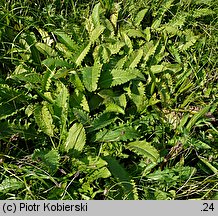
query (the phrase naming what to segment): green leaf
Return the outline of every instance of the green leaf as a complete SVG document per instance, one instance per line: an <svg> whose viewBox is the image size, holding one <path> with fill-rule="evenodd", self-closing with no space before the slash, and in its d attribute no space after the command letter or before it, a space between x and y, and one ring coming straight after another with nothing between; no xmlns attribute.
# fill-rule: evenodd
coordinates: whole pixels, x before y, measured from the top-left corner
<svg viewBox="0 0 218 216"><path fill-rule="evenodd" d="M75 154L81 153L84 147L86 141L86 137L85 130L82 124L80 123L75 123L70 129L68 133L68 135L66 141L63 146L65 151L67 151L67 152L72 149L74 152L75 150Z"/></svg>
<svg viewBox="0 0 218 216"><path fill-rule="evenodd" d="M70 64L66 61L61 59L48 58L44 60L43 59L42 64L43 64L49 68L57 67L61 67L72 68L72 64Z"/></svg>
<svg viewBox="0 0 218 216"><path fill-rule="evenodd" d="M124 126L117 129L111 130L105 130L101 131L96 134L95 139L94 141L99 142L108 142L121 141L125 141L138 138L140 137L140 135L137 130L129 126Z"/></svg>
<svg viewBox="0 0 218 216"><path fill-rule="evenodd" d="M108 103L107 105L106 103L106 108L105 112L111 112L120 113L124 115L125 113L124 109L119 106L119 105L112 103Z"/></svg>
<svg viewBox="0 0 218 216"><path fill-rule="evenodd" d="M85 88L78 74L78 73L75 72L77 71L72 71L70 78L70 81L76 89L80 91L80 92L84 92L85 90Z"/></svg>
<svg viewBox="0 0 218 216"><path fill-rule="evenodd" d="M143 51L144 50L141 49L137 50L132 53L131 54L130 58L129 58L124 67L129 68L135 68L137 66L141 59L143 55Z"/></svg>
<svg viewBox="0 0 218 216"><path fill-rule="evenodd" d="M44 55L51 57L53 57L57 56L57 55L56 51L46 44L38 42L39 43L35 43L37 44L35 45L38 50Z"/></svg>
<svg viewBox="0 0 218 216"><path fill-rule="evenodd" d="M92 182L100 178L107 178L111 176L111 174L109 170L107 169L109 168L103 167L99 168L98 169L93 171L91 174L91 175L88 176L88 180L91 182Z"/></svg>
<svg viewBox="0 0 218 216"><path fill-rule="evenodd" d="M183 68L178 64L170 64L166 63L168 64L153 65L152 65L150 69L151 69L151 72L155 74L156 73L160 73L167 70L171 71L175 73L181 70Z"/></svg>
<svg viewBox="0 0 218 216"><path fill-rule="evenodd" d="M140 81L133 81L131 86L128 86L130 87L126 89L128 95L135 104L138 112L142 112L146 107L146 104L148 107L148 101L145 94L145 89L144 84Z"/></svg>
<svg viewBox="0 0 218 216"><path fill-rule="evenodd" d="M157 13L156 18L153 22L151 28L154 29L158 28L160 25L164 16L164 15L170 8L173 4L174 0L166 0L168 1L163 1L161 5L160 3L160 8L159 8Z"/></svg>
<svg viewBox="0 0 218 216"><path fill-rule="evenodd" d="M138 38L136 37L141 38L147 39L146 38L142 31L134 29L128 29L130 30L126 30L128 31L126 32L129 37Z"/></svg>
<svg viewBox="0 0 218 216"><path fill-rule="evenodd" d="M172 46L168 47L168 48L173 56L174 56L175 60L179 63L181 63L181 59L179 51L173 44Z"/></svg>
<svg viewBox="0 0 218 216"><path fill-rule="evenodd" d="M77 108L81 109L81 108L85 111L89 112L90 110L89 111L89 107L85 94L83 92L79 91L76 88L73 94L70 99L70 104L72 108Z"/></svg>
<svg viewBox="0 0 218 216"><path fill-rule="evenodd" d="M26 38L26 41L30 47L31 53L32 58L34 62L38 65L41 65L41 61L40 54L38 50L35 45L36 40L35 39L35 35L32 33L33 34L29 33L31 34L27 34L25 40Z"/></svg>
<svg viewBox="0 0 218 216"><path fill-rule="evenodd" d="M33 160L37 160L40 159L42 166L45 166L48 171L52 174L53 174L57 171L60 164L59 165L60 156L58 151L54 149L50 150L51 151L47 150L35 149L35 150L32 157Z"/></svg>
<svg viewBox="0 0 218 216"><path fill-rule="evenodd" d="M157 170L153 173L147 175L147 177L149 180L161 182L167 182L167 184L173 184L174 182L178 182L178 180L186 181L188 179L196 172L196 168L192 167L184 166L180 167L174 167L170 169L167 168L162 171L161 170Z"/></svg>
<svg viewBox="0 0 218 216"><path fill-rule="evenodd" d="M127 60L127 55L125 56L118 61L115 66L114 69L123 69L124 66Z"/></svg>
<svg viewBox="0 0 218 216"><path fill-rule="evenodd" d="M14 71L10 76L11 79L23 81L33 83L33 84L40 83L42 78L41 79L41 75L35 72L33 71L35 70L30 70L24 65L21 64L17 66Z"/></svg>
<svg viewBox="0 0 218 216"><path fill-rule="evenodd" d="M139 26L141 23L146 13L148 12L149 8L145 8L145 9L140 10L137 14L134 20L134 24L137 26Z"/></svg>
<svg viewBox="0 0 218 216"><path fill-rule="evenodd" d="M201 9L197 9L193 11L193 15L191 15L195 18L198 18L203 16L207 16L214 15L216 12L214 10L207 8L199 8Z"/></svg>
<svg viewBox="0 0 218 216"><path fill-rule="evenodd" d="M24 183L15 178L7 178L3 180L0 185L0 193L6 194L6 193L15 191L21 189L25 187Z"/></svg>
<svg viewBox="0 0 218 216"><path fill-rule="evenodd" d="M207 107L206 105L203 109L202 107L202 110L197 113L191 118L186 127L187 131L190 131L191 129L194 125L199 119L200 118L206 114L209 110L211 107L209 104Z"/></svg>
<svg viewBox="0 0 218 216"><path fill-rule="evenodd" d="M122 84L127 82L138 77L143 78L143 75L141 74L139 70L135 69L127 69L125 70L113 69L111 73L112 73L113 79L112 84L111 82L111 86L114 86Z"/></svg>
<svg viewBox="0 0 218 216"><path fill-rule="evenodd" d="M110 51L111 55L117 54L125 44L125 43L121 41L117 41L116 43L112 43L106 44L106 46Z"/></svg>
<svg viewBox="0 0 218 216"><path fill-rule="evenodd" d="M144 77L140 72L139 70L135 69L128 69L124 70L120 69L114 69L111 71L103 72L101 77L100 78L100 85L105 88L108 88L114 86L123 84L129 81L138 77L144 79Z"/></svg>
<svg viewBox="0 0 218 216"><path fill-rule="evenodd" d="M125 32L122 32L121 34L126 46L129 48L129 52L130 54L133 50L133 45L131 40Z"/></svg>
<svg viewBox="0 0 218 216"><path fill-rule="evenodd" d="M134 199L133 188L129 174L119 162L113 157L109 156L105 156L103 159L107 161L109 168L110 171L115 178L117 178L118 182L122 185L124 189L124 192L123 197L124 195L128 196L124 198L132 200ZM121 194L121 191L120 192Z"/></svg>
<svg viewBox="0 0 218 216"><path fill-rule="evenodd" d="M160 41L158 40L154 46L153 41L150 41L145 44L144 53L144 63L145 63L149 60L151 56L155 54L155 50L156 51L158 46L159 46Z"/></svg>
<svg viewBox="0 0 218 216"><path fill-rule="evenodd" d="M100 18L99 13L100 15L101 4L99 3L95 5L92 12L91 19L92 17L92 21L94 25L95 26L101 25L100 24Z"/></svg>
<svg viewBox="0 0 218 216"><path fill-rule="evenodd" d="M116 118L117 119L113 114L109 112L104 112L106 113L103 113L97 116L93 121L90 128L88 128L88 132L90 132L98 130L107 126L108 125L109 125L114 122L115 122Z"/></svg>
<svg viewBox="0 0 218 216"><path fill-rule="evenodd" d="M129 143L126 147L131 150L135 152L136 153L148 158L153 162L157 162L157 160L158 160L160 156L159 153L155 147L151 146L151 144L147 142L145 140L143 141L137 141Z"/></svg>
<svg viewBox="0 0 218 216"><path fill-rule="evenodd" d="M58 40L63 44L69 49L73 51L78 49L78 47L77 43L70 38L67 34L59 30L55 31L54 34L58 36Z"/></svg>
<svg viewBox="0 0 218 216"><path fill-rule="evenodd" d="M217 175L218 178L218 169L213 166L208 160L203 158L203 157L198 156L199 159L210 169L213 173Z"/></svg>
<svg viewBox="0 0 218 216"><path fill-rule="evenodd" d="M11 116L13 116L25 108L22 104L19 104L19 107L14 105L13 101L11 101L7 103L0 103L0 120L6 119L7 118Z"/></svg>
<svg viewBox="0 0 218 216"><path fill-rule="evenodd" d="M90 67L88 67L82 68L83 82L87 90L91 92L96 90L97 88L97 83L100 76L102 65L103 64L99 64L95 63L94 66Z"/></svg>
<svg viewBox="0 0 218 216"><path fill-rule="evenodd" d="M181 51L186 51L187 50L196 43L199 37L200 36L191 36L186 43L183 43L177 48Z"/></svg>
<svg viewBox="0 0 218 216"><path fill-rule="evenodd" d="M93 43L89 42L86 46L85 44L85 48L81 49L83 50L79 52L78 56L75 61L75 62L77 66L81 65L82 62L88 53L91 47L91 44Z"/></svg>
<svg viewBox="0 0 218 216"><path fill-rule="evenodd" d="M90 118L88 114L88 113L83 110L75 108L73 108L73 113L74 115L80 123L84 124L82 125L90 124L91 119Z"/></svg>
<svg viewBox="0 0 218 216"><path fill-rule="evenodd" d="M54 136L54 130L55 126L53 124L53 120L50 112L48 108L48 104L45 102L44 101L42 105L38 104L35 106L34 115L36 122L41 130L46 134L51 137Z"/></svg>
<svg viewBox="0 0 218 216"><path fill-rule="evenodd" d="M91 32L90 37L90 42L93 43L96 41L103 32L105 29L105 27L101 25L98 26Z"/></svg>
<svg viewBox="0 0 218 216"><path fill-rule="evenodd" d="M202 149L203 150L207 150L212 148L206 143L200 140L194 140L192 143L193 146L198 150Z"/></svg>
<svg viewBox="0 0 218 216"><path fill-rule="evenodd" d="M18 80L28 82L33 84L40 83L41 81L41 76L39 74L35 73L25 72L27 73L22 73L15 75L12 74L10 78L15 79L13 80Z"/></svg>
<svg viewBox="0 0 218 216"><path fill-rule="evenodd" d="M69 94L68 90L63 83L58 84L60 85L59 87L61 90L57 96L53 103L54 115L59 119L60 133L60 139L62 139L62 137L66 132L66 124L68 115L69 103Z"/></svg>

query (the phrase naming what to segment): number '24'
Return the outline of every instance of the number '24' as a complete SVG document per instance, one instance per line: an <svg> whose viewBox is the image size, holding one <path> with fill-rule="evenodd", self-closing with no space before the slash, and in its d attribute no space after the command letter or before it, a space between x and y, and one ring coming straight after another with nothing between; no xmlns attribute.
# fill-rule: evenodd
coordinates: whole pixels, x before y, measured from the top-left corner
<svg viewBox="0 0 218 216"><path fill-rule="evenodd" d="M202 211L213 211L214 210L214 206L213 203L208 204L210 203L203 203L203 205L204 207Z"/></svg>

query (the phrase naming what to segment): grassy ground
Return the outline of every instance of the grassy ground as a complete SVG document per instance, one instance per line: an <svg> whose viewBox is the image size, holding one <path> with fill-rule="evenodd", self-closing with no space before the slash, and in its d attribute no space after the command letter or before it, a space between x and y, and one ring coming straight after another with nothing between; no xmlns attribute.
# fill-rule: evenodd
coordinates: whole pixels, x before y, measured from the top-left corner
<svg viewBox="0 0 218 216"><path fill-rule="evenodd" d="M91 1L48 0L42 1L11 1L0 0L0 199L164 199L218 199L218 108L218 73L217 66L218 52L218 1L210 0L172 0L134 1L130 0L116 1L111 0Z"/></svg>

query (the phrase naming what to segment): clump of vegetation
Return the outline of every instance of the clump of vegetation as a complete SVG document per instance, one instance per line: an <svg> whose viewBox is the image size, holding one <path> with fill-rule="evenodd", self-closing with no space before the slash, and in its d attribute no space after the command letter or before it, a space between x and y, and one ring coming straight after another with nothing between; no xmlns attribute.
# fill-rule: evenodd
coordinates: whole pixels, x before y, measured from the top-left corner
<svg viewBox="0 0 218 216"><path fill-rule="evenodd" d="M106 0L81 2L64 0L30 1L0 0L0 190L0 199L136 199L218 199L218 170L218 73L217 69L218 27L217 16L218 12L217 1L211 0L180 1L176 0L132 1L134 0L118 1Z"/></svg>

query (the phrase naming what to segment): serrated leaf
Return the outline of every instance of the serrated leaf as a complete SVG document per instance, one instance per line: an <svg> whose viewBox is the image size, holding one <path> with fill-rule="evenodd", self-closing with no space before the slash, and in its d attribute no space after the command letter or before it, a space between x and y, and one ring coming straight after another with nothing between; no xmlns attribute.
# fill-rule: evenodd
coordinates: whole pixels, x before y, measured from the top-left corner
<svg viewBox="0 0 218 216"><path fill-rule="evenodd" d="M53 103L54 115L59 119L60 135L60 140L64 139L64 137L66 133L66 126L68 114L69 104L69 94L68 90L65 86L64 84L60 83L60 86L61 90L59 94L57 96Z"/></svg>
<svg viewBox="0 0 218 216"><path fill-rule="evenodd" d="M59 57L60 55L62 56L66 59L68 59L73 60L72 55L72 54L79 49L79 44L78 46L75 50L75 51L69 51L71 50L67 48L64 44L60 43L56 43L56 46L55 47L58 52L59 50Z"/></svg>
<svg viewBox="0 0 218 216"><path fill-rule="evenodd" d="M92 17L92 21L94 25L95 26L101 25L100 24L100 18L99 13L100 15L101 4L99 3L95 5L92 12L91 19Z"/></svg>
<svg viewBox="0 0 218 216"><path fill-rule="evenodd" d="M60 68L62 69L57 70L55 74L54 74L52 78L54 79L67 78L65 77L69 74L70 70L65 68Z"/></svg>
<svg viewBox="0 0 218 216"><path fill-rule="evenodd" d="M178 49L181 51L185 51L189 49L189 48L195 44L199 37L200 36L192 36L192 38L191 36L185 44L184 43L179 46Z"/></svg>
<svg viewBox="0 0 218 216"><path fill-rule="evenodd" d="M150 69L153 74L154 72L154 74L163 72L166 68L166 66L162 64L160 65L152 65Z"/></svg>
<svg viewBox="0 0 218 216"><path fill-rule="evenodd" d="M85 57L88 53L91 47L91 44L93 43L89 42L85 47L86 48L82 49L83 50L79 52L78 56L75 61L75 62L77 66L81 65L81 64Z"/></svg>
<svg viewBox="0 0 218 216"><path fill-rule="evenodd" d="M38 42L39 43L35 43L37 44L35 45L38 50L44 55L51 57L53 57L57 56L57 55L56 51L46 44Z"/></svg>
<svg viewBox="0 0 218 216"><path fill-rule="evenodd" d="M116 118L117 119L112 113L108 112L104 113L103 113L96 117L93 121L90 128L88 128L88 132L90 132L98 130L107 126L108 125L109 125L114 122L115 122Z"/></svg>
<svg viewBox="0 0 218 216"><path fill-rule="evenodd" d="M76 88L71 98L70 103L71 107L76 108L80 108L78 109L82 108L85 111L89 112L90 110L89 111L89 107L85 94L83 92L79 91Z"/></svg>
<svg viewBox="0 0 218 216"><path fill-rule="evenodd" d="M151 42L147 42L145 48L144 55L145 53L144 58L144 62L146 63L152 55L154 55L156 50L159 45L160 41L157 41L155 45L154 46L153 41L149 41Z"/></svg>
<svg viewBox="0 0 218 216"><path fill-rule="evenodd" d="M140 49L136 51L133 51L135 52L131 54L131 56L126 63L124 67L129 68L135 68L137 66L141 59L143 55L143 51L144 50Z"/></svg>
<svg viewBox="0 0 218 216"><path fill-rule="evenodd" d="M125 44L124 42L118 41L116 43L112 44L113 43L106 44L108 48L110 51L111 55L117 54L120 50Z"/></svg>
<svg viewBox="0 0 218 216"><path fill-rule="evenodd" d="M214 15L216 12L214 10L207 8L199 8L201 9L197 9L193 11L193 15L191 15L195 18L198 18L203 16L207 16Z"/></svg>
<svg viewBox="0 0 218 216"><path fill-rule="evenodd" d="M88 113L83 110L75 108L73 108L73 113L74 115L80 123L84 124L82 125L90 124L91 119L90 118L88 114Z"/></svg>
<svg viewBox="0 0 218 216"><path fill-rule="evenodd" d="M152 65L151 68L150 67L152 73L157 74L155 73L160 73L164 71L169 70L175 73L181 70L183 68L178 64L162 64L158 65Z"/></svg>
<svg viewBox="0 0 218 216"><path fill-rule="evenodd" d="M48 58L44 60L43 59L42 64L43 64L49 68L56 67L61 67L72 68L72 64L70 64L66 61L61 59Z"/></svg>
<svg viewBox="0 0 218 216"><path fill-rule="evenodd" d="M151 28L150 27L146 27L145 31L144 29L144 34L145 32L147 42L149 42L151 39Z"/></svg>
<svg viewBox="0 0 218 216"><path fill-rule="evenodd" d="M134 24L137 26L139 26L141 23L146 13L148 12L149 8L145 8L145 9L140 10L137 14L134 20Z"/></svg>
<svg viewBox="0 0 218 216"><path fill-rule="evenodd" d="M170 8L173 4L174 0L166 0L168 1L164 1L161 5L160 9L159 9L157 14L156 17L156 18L153 22L151 28L154 29L158 28L160 25L164 16L164 15Z"/></svg>
<svg viewBox="0 0 218 216"><path fill-rule="evenodd" d="M129 126L125 126L112 130L105 130L101 131L96 134L95 139L94 141L99 142L108 142L121 141L125 141L138 138L141 135L135 129Z"/></svg>
<svg viewBox="0 0 218 216"><path fill-rule="evenodd" d="M127 82L131 80L136 78L137 77L141 77L142 79L143 75L142 75L139 70L135 69L127 69L125 70L113 69L111 73L112 73L113 79L112 84L111 82L111 86L114 86L122 84Z"/></svg>
<svg viewBox="0 0 218 216"><path fill-rule="evenodd" d="M73 71L71 76L70 77L70 81L76 89L80 91L80 92L84 92L85 90L85 88L78 74L74 71Z"/></svg>
<svg viewBox="0 0 218 216"><path fill-rule="evenodd" d="M90 42L93 43L96 41L103 32L105 29L106 28L102 25L97 26L91 33L90 36Z"/></svg>
<svg viewBox="0 0 218 216"><path fill-rule="evenodd" d="M78 46L75 41L72 40L67 34L63 32L58 30L59 31L55 31L54 34L56 34L58 36L58 40L63 44L69 49L73 51L73 50L77 50L78 48Z"/></svg>
<svg viewBox="0 0 218 216"><path fill-rule="evenodd" d="M169 46L168 48L173 56L174 56L175 60L179 63L181 63L181 59L180 54L178 50L175 46L171 45L173 46Z"/></svg>
<svg viewBox="0 0 218 216"><path fill-rule="evenodd" d="M161 16L159 17L153 21L152 26L151 24L151 29L154 30L155 30L160 27L162 20L163 16Z"/></svg>
<svg viewBox="0 0 218 216"><path fill-rule="evenodd" d="M13 102L12 101L9 103L0 103L0 120L6 119L11 116L14 116L18 112L24 109L24 108L20 103L19 108L14 106Z"/></svg>
<svg viewBox="0 0 218 216"><path fill-rule="evenodd" d="M113 103L110 103L106 105L106 109L105 112L111 112L120 113L124 115L125 113L124 109L122 108L118 105Z"/></svg>
<svg viewBox="0 0 218 216"><path fill-rule="evenodd" d="M82 124L80 123L75 123L70 129L68 133L68 135L66 141L63 146L65 151L67 151L71 150L75 151L75 154L81 153L84 147L86 141L86 137L85 130Z"/></svg>
<svg viewBox="0 0 218 216"><path fill-rule="evenodd" d="M24 96L24 92L20 91L9 86L4 84L0 84L0 120L6 119L7 118L16 114L20 111L25 109L27 105L26 102L29 98L25 95Z"/></svg>
<svg viewBox="0 0 218 216"><path fill-rule="evenodd" d="M100 178L107 178L111 176L111 174L109 170L105 167L102 167L98 169L93 171L91 174L91 175L88 176L88 180L92 182Z"/></svg>
<svg viewBox="0 0 218 216"><path fill-rule="evenodd" d="M127 56L125 56L119 60L116 64L114 68L115 69L123 69L124 66L127 60Z"/></svg>
<svg viewBox="0 0 218 216"><path fill-rule="evenodd" d="M127 91L128 95L135 104L137 108L137 111L140 112L144 110L146 106L147 102L148 103L145 93L145 88L142 82L138 81L134 81L136 82L132 82L132 86L127 89Z"/></svg>
<svg viewBox="0 0 218 216"><path fill-rule="evenodd" d="M49 172L53 174L58 170L60 157L59 152L57 150L53 149L49 151L50 150L44 150L36 149L34 152L32 157L34 161L35 160L40 159L42 166L45 166L48 170Z"/></svg>
<svg viewBox="0 0 218 216"><path fill-rule="evenodd" d="M114 10L110 17L110 20L114 27L115 28L117 28L117 24L119 13L119 11L117 7L116 8L115 6L116 10Z"/></svg>
<svg viewBox="0 0 218 216"><path fill-rule="evenodd" d="M111 103L115 103L117 105L123 107L121 108L125 108L127 103L126 97L125 94L121 94L121 95L117 92L116 92L111 89L104 89L98 92L99 97L100 96L104 99L103 103L107 106L107 104Z"/></svg>
<svg viewBox="0 0 218 216"><path fill-rule="evenodd" d="M128 199L133 200L134 198L133 189L130 176L129 175L129 174L119 162L114 158L110 156L106 156L102 159L105 159L107 161L109 168L110 171L115 178L117 178L118 182L124 187L124 195L122 196L126 195L127 196L126 199ZM120 193L122 193L121 191Z"/></svg>
<svg viewBox="0 0 218 216"><path fill-rule="evenodd" d="M90 67L88 67L82 68L83 82L87 90L91 92L96 90L97 88L97 83L100 76L102 65L103 64L95 64L94 66Z"/></svg>
<svg viewBox="0 0 218 216"><path fill-rule="evenodd" d="M192 144L198 151L199 149L206 150L211 149L211 146L204 142L200 140L194 140L192 143Z"/></svg>
<svg viewBox="0 0 218 216"><path fill-rule="evenodd" d="M142 74L141 74L139 70L135 69L128 69L124 70L120 69L114 69L110 72L108 71L104 73L103 74L100 79L100 85L105 88L111 87L114 86L123 84L129 81L138 77L142 78L142 79L144 78Z"/></svg>
<svg viewBox="0 0 218 216"><path fill-rule="evenodd" d="M38 65L41 65L41 61L40 54L38 50L35 45L36 42L35 35L32 33L28 34L27 34L25 38L26 40L26 41L30 47L31 53L32 58L34 62Z"/></svg>
<svg viewBox="0 0 218 216"><path fill-rule="evenodd" d="M35 106L34 115L36 122L41 130L46 134L49 136L54 136L54 129L53 120L46 103L42 104L44 105L40 105L38 104Z"/></svg>
<svg viewBox="0 0 218 216"><path fill-rule="evenodd" d="M146 39L146 38L142 31L134 29L128 29L130 30L126 30L128 31L126 32L129 37L133 37L134 38L139 37L137 38L142 38Z"/></svg>
<svg viewBox="0 0 218 216"><path fill-rule="evenodd" d="M153 162L157 162L157 161L159 157L159 153L156 148L151 145L151 144L144 140L145 141L137 141L129 143L126 147L131 150L138 154L148 158Z"/></svg>
<svg viewBox="0 0 218 216"><path fill-rule="evenodd" d="M21 189L25 187L24 183L15 178L7 178L3 180L0 185L0 193L6 194L6 193Z"/></svg>
<svg viewBox="0 0 218 216"><path fill-rule="evenodd" d="M167 182L178 181L178 179L185 181L196 172L196 168L192 167L184 166L180 167L174 167L170 169L167 168L162 171L160 170L156 170L156 171L152 173L147 175L147 178L150 180L162 182L165 181Z"/></svg>
<svg viewBox="0 0 218 216"><path fill-rule="evenodd" d="M133 51L133 47L132 42L131 40L125 32L122 32L121 34L126 45L129 49L129 53L131 53Z"/></svg>
<svg viewBox="0 0 218 216"><path fill-rule="evenodd" d="M32 70L33 71L26 69L24 65L18 65L15 69L13 73L10 76L10 78L15 80L19 80L32 83L37 83L41 82L41 75L37 73L36 73Z"/></svg>

